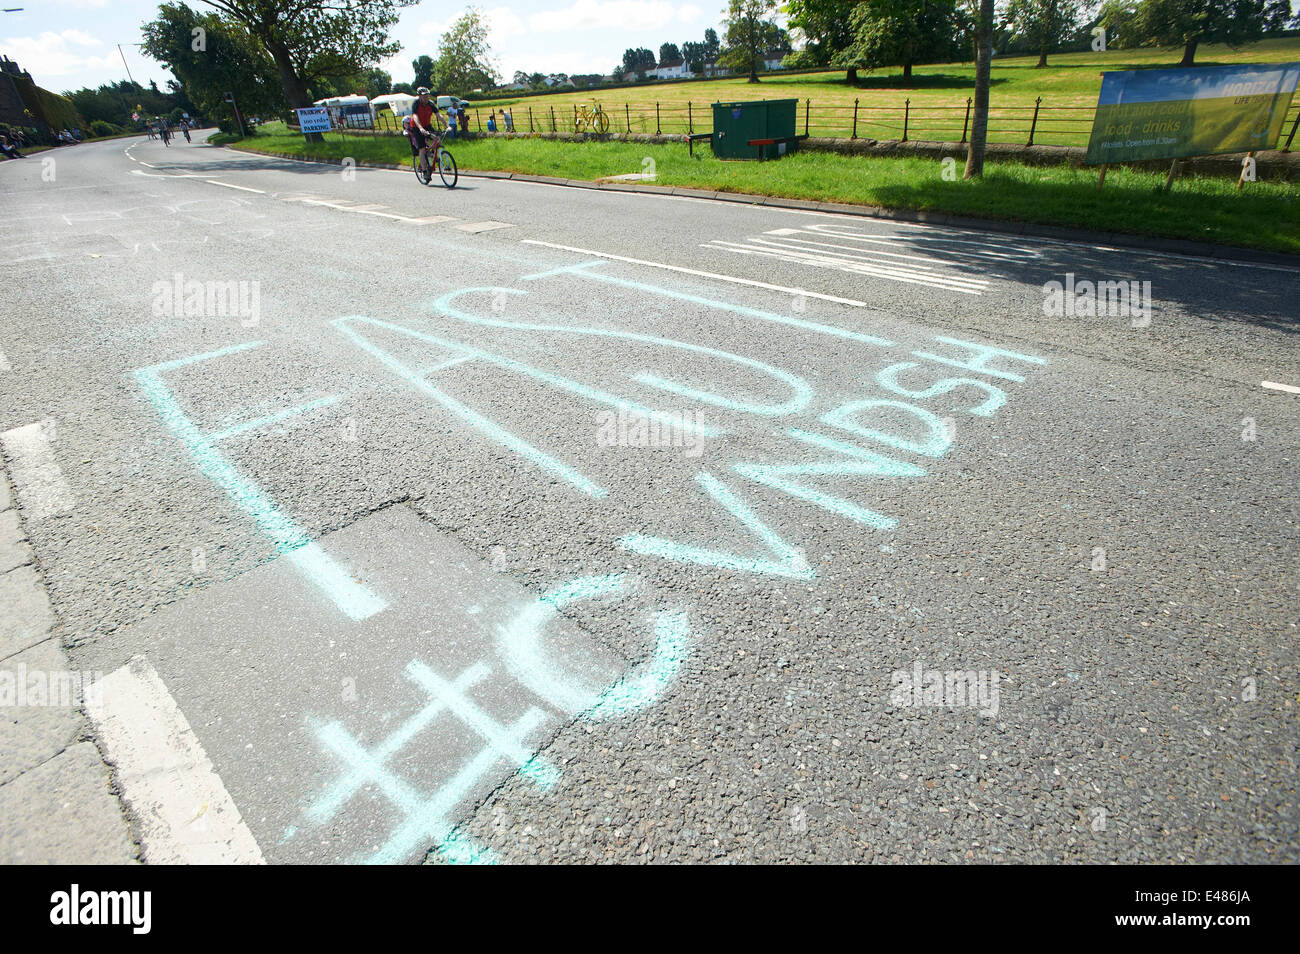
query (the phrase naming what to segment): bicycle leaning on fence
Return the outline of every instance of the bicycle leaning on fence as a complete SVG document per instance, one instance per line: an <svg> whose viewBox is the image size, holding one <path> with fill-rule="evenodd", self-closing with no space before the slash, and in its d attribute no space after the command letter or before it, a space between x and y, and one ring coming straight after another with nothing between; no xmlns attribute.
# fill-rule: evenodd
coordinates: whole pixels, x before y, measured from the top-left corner
<svg viewBox="0 0 1300 954"><path fill-rule="evenodd" d="M588 131L603 135L609 131L610 123L607 115L599 104L591 105L580 105L576 107L575 118L575 132L581 132Z"/></svg>

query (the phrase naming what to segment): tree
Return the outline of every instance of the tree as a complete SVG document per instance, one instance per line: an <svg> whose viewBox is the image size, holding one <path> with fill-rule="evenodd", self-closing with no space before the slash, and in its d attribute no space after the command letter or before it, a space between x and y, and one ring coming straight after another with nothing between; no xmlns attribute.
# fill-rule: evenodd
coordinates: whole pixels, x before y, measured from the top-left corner
<svg viewBox="0 0 1300 954"><path fill-rule="evenodd" d="M725 46L719 58L720 63L738 73L749 73L748 83L759 83L758 72L763 62L762 57L773 38L773 31L781 31L773 18L777 11L777 0L729 0L725 28Z"/></svg>
<svg viewBox="0 0 1300 954"><path fill-rule="evenodd" d="M1081 12L1080 0L1010 0L1005 13L1005 22L1015 36L1024 39L1040 55L1036 67L1042 68L1047 66L1047 54L1058 47L1077 31Z"/></svg>
<svg viewBox="0 0 1300 954"><path fill-rule="evenodd" d="M681 51L677 45L673 43L665 43L660 46L658 63L663 64L669 62L675 62L683 59Z"/></svg>
<svg viewBox="0 0 1300 954"><path fill-rule="evenodd" d="M317 80L345 77L397 53L401 45L389 40L388 31L396 23L400 9L414 4L418 0L201 0L242 25L272 59L278 73L285 100L293 108L313 105L309 86Z"/></svg>
<svg viewBox="0 0 1300 954"><path fill-rule="evenodd" d="M654 68L657 62L653 51L645 48L627 49L623 56L623 66L625 75L631 73L637 73L643 79L647 69Z"/></svg>
<svg viewBox="0 0 1300 954"><path fill-rule="evenodd" d="M854 34L851 22L851 15L859 0L789 0L786 6L791 28L801 31L808 42L803 52L808 55L797 62L811 66L829 66L835 57L848 48L853 42ZM855 66L848 66L847 83L857 83L857 70Z"/></svg>
<svg viewBox="0 0 1300 954"><path fill-rule="evenodd" d="M232 92L241 110L248 115L279 112L286 104L274 63L262 47L238 21L213 13L199 14L182 2L161 4L156 19L143 25L143 52L166 65L176 78L196 112L211 117L222 117L223 128L234 129L233 116L224 100L225 92ZM161 115L175 107L160 108L156 102L146 109L146 115ZM147 105L143 100L132 100L133 105ZM158 94L154 86L149 93L156 98Z"/></svg>
<svg viewBox="0 0 1300 954"><path fill-rule="evenodd" d="M691 72L697 74L702 73L705 60L707 56L707 52L705 44L698 42L688 41L682 43L680 50L682 58Z"/></svg>
<svg viewBox="0 0 1300 954"><path fill-rule="evenodd" d="M481 12L475 8L469 8L440 39L439 54L435 71L440 89L463 93L495 85L498 76L488 41L488 29Z"/></svg>
<svg viewBox="0 0 1300 954"><path fill-rule="evenodd" d="M719 56L721 48L719 38L716 30L712 28L707 28L704 35L705 41L705 57L709 60L714 60Z"/></svg>
<svg viewBox="0 0 1300 954"><path fill-rule="evenodd" d="M957 60L964 53L968 29L965 16L954 0L864 0L853 9L850 19L853 35L852 43L832 60L835 66L871 70L887 66L902 66L904 82L911 82L913 65Z"/></svg>
<svg viewBox="0 0 1300 954"><path fill-rule="evenodd" d="M992 47L992 39L994 28L994 0L980 0L975 28L976 70L971 127L967 161L964 173L964 179L982 178L986 145L990 90Z"/></svg>
<svg viewBox="0 0 1300 954"><path fill-rule="evenodd" d="M611 77L616 83L620 83L624 81L626 74L625 68L621 63L612 70Z"/></svg>
<svg viewBox="0 0 1300 954"><path fill-rule="evenodd" d="M1291 14L1290 0L1158 0L1143 0L1124 24L1128 28L1115 46L1152 46L1181 45L1184 51L1179 66L1192 67L1199 43L1222 43L1236 47L1259 40L1267 33L1284 27ZM1120 13L1123 8L1111 12Z"/></svg>
<svg viewBox="0 0 1300 954"><path fill-rule="evenodd" d="M433 87L433 77L436 65L432 57L425 54L419 56L412 61L414 76L413 84L416 88L423 87Z"/></svg>

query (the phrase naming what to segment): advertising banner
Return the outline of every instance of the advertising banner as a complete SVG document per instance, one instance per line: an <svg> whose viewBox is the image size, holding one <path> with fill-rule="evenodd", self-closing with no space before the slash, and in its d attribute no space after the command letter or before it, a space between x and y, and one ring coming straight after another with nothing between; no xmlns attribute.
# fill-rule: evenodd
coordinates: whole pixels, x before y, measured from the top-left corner
<svg viewBox="0 0 1300 954"><path fill-rule="evenodd" d="M1291 63L1105 72L1085 163L1096 164L1265 150L1275 148L1300 75L1300 63Z"/></svg>

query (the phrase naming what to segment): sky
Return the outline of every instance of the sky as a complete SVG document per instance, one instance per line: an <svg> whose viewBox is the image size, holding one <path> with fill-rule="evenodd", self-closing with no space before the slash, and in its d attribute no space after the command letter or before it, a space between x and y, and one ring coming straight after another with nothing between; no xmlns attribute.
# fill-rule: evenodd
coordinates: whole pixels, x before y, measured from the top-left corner
<svg viewBox="0 0 1300 954"><path fill-rule="evenodd" d="M537 0L509 3L480 0L478 4L490 26L490 42L498 70L507 83L516 70L547 73L610 73L629 47L648 47L656 53L663 42L701 41L706 28L720 29L725 0ZM140 26L155 16L160 0L0 0L0 8L21 7L21 12L0 12L0 51L30 72L38 85L59 92L126 79L128 74L144 86L154 79L162 89L171 75L162 65L140 54ZM426 0L404 10L392 36L404 46L399 55L380 65L392 74L394 82L412 81L411 60L423 52L436 56L439 37L470 5L466 0ZM201 0L186 0L196 10L207 9Z"/></svg>

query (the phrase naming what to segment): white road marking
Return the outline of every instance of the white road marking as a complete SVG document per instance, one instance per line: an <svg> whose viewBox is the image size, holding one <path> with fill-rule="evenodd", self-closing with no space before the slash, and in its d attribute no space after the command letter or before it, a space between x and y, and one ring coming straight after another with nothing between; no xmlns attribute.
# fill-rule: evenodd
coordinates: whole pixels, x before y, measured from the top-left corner
<svg viewBox="0 0 1300 954"><path fill-rule="evenodd" d="M1300 394L1300 387L1274 382L1266 381L1262 381L1261 386L1267 389L1276 390L1291 393Z"/></svg>
<svg viewBox="0 0 1300 954"><path fill-rule="evenodd" d="M123 796L138 820L145 859L151 864L264 864L262 853L186 719L151 664L142 656L135 656L131 662L92 684L86 691L86 711L95 728L108 760L114 764Z"/></svg>
<svg viewBox="0 0 1300 954"><path fill-rule="evenodd" d="M0 442L11 462L11 474L16 491L27 515L37 519L69 512L74 508L74 496L55 458L45 426L41 421L0 433Z"/></svg>
<svg viewBox="0 0 1300 954"><path fill-rule="evenodd" d="M634 264L657 268L753 287L757 287L790 295L806 297L859 307L868 307L865 302L820 293L804 289L776 285L738 277L713 273L662 263L616 255L609 253L579 248L536 240L524 239L521 243L535 245Z"/></svg>
<svg viewBox="0 0 1300 954"><path fill-rule="evenodd" d="M265 194L264 190L237 185L216 180L210 179L205 180L211 184L233 189L260 194Z"/></svg>
<svg viewBox="0 0 1300 954"><path fill-rule="evenodd" d="M494 230L513 227L511 224L492 220L478 222L461 224L453 227L457 230L473 234Z"/></svg>
<svg viewBox="0 0 1300 954"><path fill-rule="evenodd" d="M751 243L736 243L718 240L699 246L733 253L773 258L786 262L834 269L851 273L977 295L981 294L987 285L985 280L945 275L930 271L877 263L851 255L817 254L813 252L758 239Z"/></svg>

